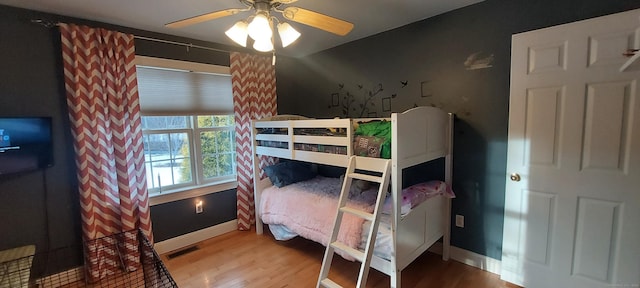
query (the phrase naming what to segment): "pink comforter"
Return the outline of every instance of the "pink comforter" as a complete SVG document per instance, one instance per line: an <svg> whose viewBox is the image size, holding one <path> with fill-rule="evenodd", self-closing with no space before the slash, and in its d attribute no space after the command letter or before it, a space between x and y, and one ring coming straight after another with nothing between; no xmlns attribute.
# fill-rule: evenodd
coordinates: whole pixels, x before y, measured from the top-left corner
<svg viewBox="0 0 640 288"><path fill-rule="evenodd" d="M340 179L319 176L311 180L293 184L280 188L273 186L262 191L260 207L262 221L267 224L279 224L287 226L290 230L305 238L318 242L326 246L333 228L337 207L337 200L342 184ZM345 213L343 217L341 228L338 236L338 240L353 248L357 248L360 244L364 219ZM353 193L351 198L347 205L359 209L372 212L377 190L372 189L359 193ZM350 260L347 255L340 255Z"/></svg>

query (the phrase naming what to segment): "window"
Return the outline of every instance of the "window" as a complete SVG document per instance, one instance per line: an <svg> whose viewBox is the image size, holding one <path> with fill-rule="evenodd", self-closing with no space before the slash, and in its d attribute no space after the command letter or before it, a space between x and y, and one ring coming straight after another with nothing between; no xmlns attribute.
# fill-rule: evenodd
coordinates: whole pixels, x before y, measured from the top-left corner
<svg viewBox="0 0 640 288"><path fill-rule="evenodd" d="M231 80L228 67L164 59L137 56L137 75L141 110L145 161L148 187L151 196L178 192L198 190L202 187L222 183L232 182L236 180L235 134L231 85Z"/></svg>
<svg viewBox="0 0 640 288"><path fill-rule="evenodd" d="M189 115L191 116L143 116L142 120L145 161L147 176L147 182L151 193L160 193L186 187L194 186L223 181L235 180L235 144L233 115L217 115L201 116Z"/></svg>

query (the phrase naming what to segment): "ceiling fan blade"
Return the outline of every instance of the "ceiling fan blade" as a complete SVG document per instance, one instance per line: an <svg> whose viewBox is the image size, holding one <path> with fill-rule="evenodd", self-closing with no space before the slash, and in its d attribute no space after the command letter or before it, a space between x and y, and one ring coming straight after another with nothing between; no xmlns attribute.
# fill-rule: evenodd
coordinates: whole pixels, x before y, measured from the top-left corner
<svg viewBox="0 0 640 288"><path fill-rule="evenodd" d="M353 29L354 25L352 23L309 10L297 7L287 7L282 12L284 17L290 20L310 26L327 31L328 32L343 36L349 33Z"/></svg>
<svg viewBox="0 0 640 288"><path fill-rule="evenodd" d="M232 9L221 10L196 16L165 24L165 27L172 28L180 28L199 23L219 18L236 14L239 12L244 11L243 9L232 8Z"/></svg>

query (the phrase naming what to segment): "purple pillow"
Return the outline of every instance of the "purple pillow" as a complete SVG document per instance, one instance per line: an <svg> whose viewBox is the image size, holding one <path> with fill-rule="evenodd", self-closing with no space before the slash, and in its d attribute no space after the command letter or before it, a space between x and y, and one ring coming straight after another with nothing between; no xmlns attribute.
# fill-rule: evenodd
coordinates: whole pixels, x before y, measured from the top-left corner
<svg viewBox="0 0 640 288"><path fill-rule="evenodd" d="M401 215L405 215L412 209L433 196L442 195L449 198L455 198L455 195L449 186L445 182L434 180L413 185L402 190ZM382 212L387 214L391 212L391 205L392 197L389 196L385 201Z"/></svg>

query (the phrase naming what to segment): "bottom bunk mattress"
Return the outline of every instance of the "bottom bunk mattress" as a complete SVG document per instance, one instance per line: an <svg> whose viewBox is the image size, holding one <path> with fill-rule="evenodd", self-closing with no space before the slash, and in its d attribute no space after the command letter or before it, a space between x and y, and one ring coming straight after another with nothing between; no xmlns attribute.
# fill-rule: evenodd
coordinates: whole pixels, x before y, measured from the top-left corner
<svg viewBox="0 0 640 288"><path fill-rule="evenodd" d="M392 239L390 219L390 215L382 215L378 229L374 250L374 255L387 260L390 260L391 254L393 250L391 244ZM275 239L284 241L299 236L299 235L284 225L280 224L267 224L270 230ZM357 246L360 250L364 250L368 238L367 235L371 222L366 220L363 225L360 242ZM339 254L346 259L353 260L348 256ZM310 239L320 243L318 240ZM341 251L336 250L336 254ZM327 238L331 235L327 234ZM322 244L326 246L326 242Z"/></svg>
<svg viewBox="0 0 640 288"><path fill-rule="evenodd" d="M337 199L341 189L342 179L318 176L312 179L288 185L280 188L273 186L263 190L260 199L260 216L264 224L269 224L270 229L275 238L279 240L287 240L296 236L300 236L322 244L326 246L332 230L338 203ZM415 185L403 190L403 198L401 214L410 213L411 209L433 196L442 195L453 197L453 193L447 185L440 181L431 181ZM338 240L353 248L361 248L365 245L367 237L366 233L369 229L369 222L349 214L344 214L341 228L338 236ZM374 250L375 255L388 260L392 251L391 244L392 239L390 223L391 197L387 197L382 213ZM378 187L365 187L368 185L352 185L347 206L370 212L373 212ZM349 260L354 260L343 252L341 256Z"/></svg>

